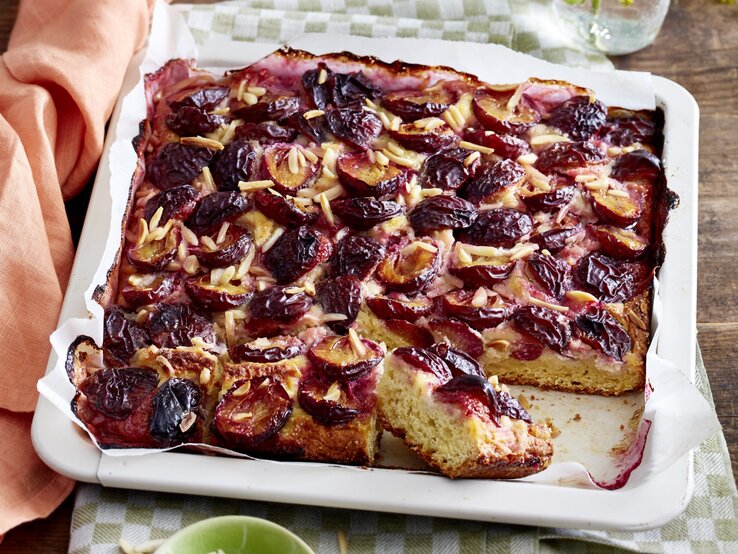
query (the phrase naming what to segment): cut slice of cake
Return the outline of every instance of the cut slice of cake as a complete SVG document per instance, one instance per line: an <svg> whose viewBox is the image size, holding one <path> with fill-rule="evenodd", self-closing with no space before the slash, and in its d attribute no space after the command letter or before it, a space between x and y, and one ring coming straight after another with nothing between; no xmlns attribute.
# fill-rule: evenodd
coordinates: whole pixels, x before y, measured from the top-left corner
<svg viewBox="0 0 738 554"><path fill-rule="evenodd" d="M385 368L378 390L380 416L386 428L406 442L425 462L445 475L454 478L519 478L541 471L550 464L553 451L550 429L544 425L533 423L529 415L510 395L487 380L476 362L468 356L444 344L437 344L428 349L405 347L397 349L385 359Z"/></svg>

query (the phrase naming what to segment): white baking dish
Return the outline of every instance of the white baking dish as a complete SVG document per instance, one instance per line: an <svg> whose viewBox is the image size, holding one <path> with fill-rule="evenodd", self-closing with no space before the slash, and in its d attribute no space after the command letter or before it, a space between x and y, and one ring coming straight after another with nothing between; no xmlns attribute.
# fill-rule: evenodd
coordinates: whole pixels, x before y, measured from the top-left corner
<svg viewBox="0 0 738 554"><path fill-rule="evenodd" d="M514 523L566 527L610 529L641 529L659 525L678 515L690 499L693 484L691 454L686 454L665 470L644 480L635 479L618 491L595 490L539 483L492 481L452 481L440 476L378 468L361 469L322 464L292 464L168 452L135 457L103 455L80 429L42 397L33 422L33 443L44 461L59 472L79 480L117 487L318 505ZM689 379L694 380L696 311L698 108L690 93L666 78L653 78L658 106L666 112L664 163L670 187L681 197L681 206L673 213L664 238L668 255L659 275L664 306L657 354L686 370ZM113 117L96 180L60 320L87 316L84 294L97 268L105 243L110 211L108 159L120 110L120 100ZM200 65L238 65L245 62L233 52L234 60L224 59L222 51L209 61L204 55ZM122 91L128 92L137 79L137 63L134 59ZM49 371L57 362L52 354ZM679 141L669 138L678 132Z"/></svg>

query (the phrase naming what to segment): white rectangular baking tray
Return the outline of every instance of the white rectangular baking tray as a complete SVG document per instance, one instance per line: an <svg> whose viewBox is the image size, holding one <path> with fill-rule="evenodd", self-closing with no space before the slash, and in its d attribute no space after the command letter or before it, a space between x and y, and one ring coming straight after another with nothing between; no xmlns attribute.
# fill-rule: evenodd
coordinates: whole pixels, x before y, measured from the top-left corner
<svg viewBox="0 0 738 554"><path fill-rule="evenodd" d="M512 481L453 481L440 476L369 467L365 471L325 464L288 464L171 452L132 457L104 456L78 427L65 417L49 402L41 397L33 422L32 441L41 458L52 468L77 480L115 487L338 507L532 525L601 529L644 529L661 525L679 514L692 496L693 478L691 453L685 455L667 469L637 485L630 484L616 491L595 490ZM665 132L664 163L669 185L681 198L680 207L674 211L664 237L668 255L660 274L664 310L657 354L685 369L690 380L694 381L696 337L697 197L698 109L693 97L679 85L664 78L654 77L654 87L658 106L665 110ZM108 157L120 111L120 99L112 118L103 155L93 189L84 226L59 322L76 317L87 317L83 295L95 271L104 248L110 210ZM137 80L138 59L132 61L119 99L129 92ZM52 370L56 361L53 353L46 371ZM209 61L201 56L200 65L207 66ZM678 131L679 141L668 140ZM217 61L224 61L222 50Z"/></svg>

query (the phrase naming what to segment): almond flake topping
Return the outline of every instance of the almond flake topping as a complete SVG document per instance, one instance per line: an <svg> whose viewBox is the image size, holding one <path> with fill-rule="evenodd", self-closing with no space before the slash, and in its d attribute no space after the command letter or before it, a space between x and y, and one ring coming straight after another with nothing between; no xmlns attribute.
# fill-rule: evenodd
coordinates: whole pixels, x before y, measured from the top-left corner
<svg viewBox="0 0 738 554"><path fill-rule="evenodd" d="M318 159L319 159L317 155L313 152L310 150L305 150L303 153L306 159L312 163L317 163Z"/></svg>
<svg viewBox="0 0 738 554"><path fill-rule="evenodd" d="M181 222L180 228L182 235L186 243L192 246L196 246L199 244L199 240L196 234L190 229L185 225Z"/></svg>
<svg viewBox="0 0 738 554"><path fill-rule="evenodd" d="M572 142L568 138L561 135L555 134L545 134L532 137L529 142L531 146L541 146L551 144L558 142Z"/></svg>
<svg viewBox="0 0 738 554"><path fill-rule="evenodd" d="M280 227L277 227L272 234L262 246L262 253L266 252L274 246L278 240L284 233L284 228Z"/></svg>
<svg viewBox="0 0 738 554"><path fill-rule="evenodd" d="M480 286L475 293L471 301L471 305L474 307L480 308L486 305L488 301L488 295L486 289Z"/></svg>
<svg viewBox="0 0 738 554"><path fill-rule="evenodd" d="M178 426L183 433L189 430L194 424L197 418L196 413L192 412L188 412L183 418Z"/></svg>
<svg viewBox="0 0 738 554"><path fill-rule="evenodd" d="M318 81L317 79L318 84L324 84L327 80L328 76L327 72L325 68L321 68L318 75Z"/></svg>
<svg viewBox="0 0 738 554"><path fill-rule="evenodd" d="M138 236L136 244L137 246L141 246L145 243L148 236L149 232L148 224L145 219L141 218L139 221L139 227Z"/></svg>
<svg viewBox="0 0 738 554"><path fill-rule="evenodd" d="M182 265L183 270L188 274L192 275L198 272L199 268L199 262L196 256L192 255L188 255L185 259Z"/></svg>
<svg viewBox="0 0 738 554"><path fill-rule="evenodd" d="M295 147L291 147L288 154L288 168L290 173L294 175L298 174L299 170L298 153L298 149Z"/></svg>
<svg viewBox="0 0 738 554"><path fill-rule="evenodd" d="M261 96L265 95L267 91L264 87L254 86L249 86L246 90L250 93L255 95L257 96Z"/></svg>
<svg viewBox="0 0 738 554"><path fill-rule="evenodd" d="M329 401L335 402L339 400L341 396L341 391L340 386L338 382L334 382L328 389L326 393L323 397L324 400Z"/></svg>
<svg viewBox="0 0 738 554"><path fill-rule="evenodd" d="M537 161L538 157L535 153L528 153L523 155L522 155L517 158L517 162L523 165L532 165Z"/></svg>
<svg viewBox="0 0 738 554"><path fill-rule="evenodd" d="M152 216L149 222L149 231L152 232L157 229L163 214L163 207L160 205Z"/></svg>
<svg viewBox="0 0 738 554"><path fill-rule="evenodd" d="M175 375L176 371L168 359L161 355L158 355L155 359L167 372L171 376Z"/></svg>
<svg viewBox="0 0 738 554"><path fill-rule="evenodd" d="M349 318L344 314L336 313L326 313L320 318L323 323L333 322L340 321L344 321Z"/></svg>
<svg viewBox="0 0 738 554"><path fill-rule="evenodd" d="M648 327L644 321L631 309L627 307L626 314L629 320L633 323L639 328L646 331Z"/></svg>
<svg viewBox="0 0 738 554"><path fill-rule="evenodd" d="M237 422L241 422L252 418L253 414L250 412L242 412L244 413L239 413L233 416L233 421Z"/></svg>
<svg viewBox="0 0 738 554"><path fill-rule="evenodd" d="M349 342L351 347L354 353L357 357L362 358L366 355L366 346L364 345L356 331L352 328L348 331Z"/></svg>
<svg viewBox="0 0 738 554"><path fill-rule="evenodd" d="M574 180L578 183L585 183L592 182L598 179L597 175L591 174L580 174L575 176Z"/></svg>
<svg viewBox="0 0 738 554"><path fill-rule="evenodd" d="M240 387L233 391L232 396L236 397L240 397L246 395L249 391L251 387L251 381L247 381L242 385Z"/></svg>
<svg viewBox="0 0 738 554"><path fill-rule="evenodd" d="M375 153L374 151L374 156L377 163L382 166L386 166L388 165L390 161L388 157L383 153L380 151L376 151Z"/></svg>
<svg viewBox="0 0 738 554"><path fill-rule="evenodd" d="M619 197L623 197L625 198L629 197L629 194L625 191L617 189L609 189L607 192L608 195Z"/></svg>
<svg viewBox="0 0 738 554"><path fill-rule="evenodd" d="M596 302L599 300L594 296L588 292L577 290L570 290L565 293L565 297L570 300L583 303L590 302Z"/></svg>
<svg viewBox="0 0 738 554"><path fill-rule="evenodd" d="M204 386L208 384L210 382L211 378L211 373L210 369L206 367L202 369L199 375L199 383Z"/></svg>
<svg viewBox="0 0 738 554"><path fill-rule="evenodd" d="M425 189L421 189L421 195L424 197L432 197L440 195L443 193L443 189L437 188L427 188Z"/></svg>
<svg viewBox="0 0 738 554"><path fill-rule="evenodd" d="M230 224L229 222L223 222L218 233L215 243L219 245L223 243L225 240L227 232L229 228Z"/></svg>
<svg viewBox="0 0 738 554"><path fill-rule="evenodd" d="M258 98L255 94L248 92L244 92L241 99L245 104L250 105L254 105L254 104L258 103Z"/></svg>
<svg viewBox="0 0 738 554"><path fill-rule="evenodd" d="M194 136L192 137L183 137L180 139L180 143L185 145L189 145L207 148L213 150L219 151L224 149L224 145L219 141L199 136Z"/></svg>
<svg viewBox="0 0 738 554"><path fill-rule="evenodd" d="M480 152L487 155L492 154L495 150L492 148L476 144L466 141L459 141L459 147L474 151Z"/></svg>
<svg viewBox="0 0 738 554"><path fill-rule="evenodd" d="M276 184L271 180L259 180L246 182L244 181L239 181L238 186L240 191L245 192L256 190L268 189L274 186Z"/></svg>
<svg viewBox="0 0 738 554"><path fill-rule="evenodd" d="M211 251L215 251L218 250L218 246L214 240L209 236L208 235L204 235L200 237L200 241L207 249Z"/></svg>
<svg viewBox="0 0 738 554"><path fill-rule="evenodd" d="M555 311L564 312L568 312L569 308L568 307L555 304L544 301L534 297L530 296L527 300L532 304L542 307L548 308Z"/></svg>
<svg viewBox="0 0 738 554"><path fill-rule="evenodd" d="M202 172L201 174L203 182L210 190L215 190L216 188L209 166L202 167Z"/></svg>
<svg viewBox="0 0 738 554"><path fill-rule="evenodd" d="M327 220L330 225L334 225L335 219L328 199L325 193L320 193L319 198L321 208Z"/></svg>
<svg viewBox="0 0 738 554"><path fill-rule="evenodd" d="M413 124L416 128L431 131L442 126L447 123L442 119L437 117L429 117L416 120Z"/></svg>
<svg viewBox="0 0 738 554"><path fill-rule="evenodd" d="M394 153L390 150L388 144L388 148L383 148L382 153L390 160L394 162L398 165L415 169L419 169L420 163L411 159Z"/></svg>
<svg viewBox="0 0 738 554"><path fill-rule="evenodd" d="M241 102L244 91L245 91L246 83L243 79L239 84L236 95L236 99Z"/></svg>
<svg viewBox="0 0 738 554"><path fill-rule="evenodd" d="M470 166L473 163L481 157L481 153L479 151L475 151L468 155L464 160L463 165L466 167Z"/></svg>

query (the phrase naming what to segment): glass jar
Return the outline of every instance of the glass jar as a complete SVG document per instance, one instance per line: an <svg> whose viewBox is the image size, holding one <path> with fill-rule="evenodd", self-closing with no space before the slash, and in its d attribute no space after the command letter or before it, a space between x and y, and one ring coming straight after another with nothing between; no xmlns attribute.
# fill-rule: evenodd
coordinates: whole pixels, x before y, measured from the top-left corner
<svg viewBox="0 0 738 554"><path fill-rule="evenodd" d="M654 41L662 25L669 7L669 0L553 0L554 9L565 34L581 46L614 55L628 54L644 48Z"/></svg>

